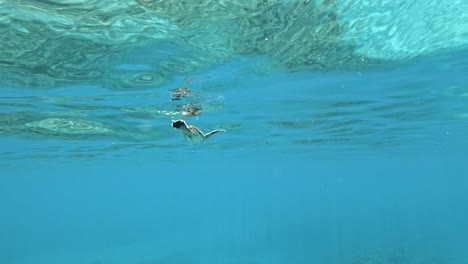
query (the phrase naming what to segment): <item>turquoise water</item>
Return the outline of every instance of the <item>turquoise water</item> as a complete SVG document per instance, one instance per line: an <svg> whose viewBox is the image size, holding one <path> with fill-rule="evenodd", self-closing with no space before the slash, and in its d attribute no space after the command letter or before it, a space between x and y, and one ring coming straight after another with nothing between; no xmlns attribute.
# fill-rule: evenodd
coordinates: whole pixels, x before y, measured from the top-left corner
<svg viewBox="0 0 468 264"><path fill-rule="evenodd" d="M410 2L384 1L374 5L366 1L139 1L27 1L0 1L0 73L2 77L0 101L0 263L9 264L241 264L285 264L463 264L467 262L468 232L468 171L465 165L468 155L468 30L467 1ZM182 133L170 126L172 121L180 118L206 132L217 129L226 129L197 144L186 141Z"/></svg>

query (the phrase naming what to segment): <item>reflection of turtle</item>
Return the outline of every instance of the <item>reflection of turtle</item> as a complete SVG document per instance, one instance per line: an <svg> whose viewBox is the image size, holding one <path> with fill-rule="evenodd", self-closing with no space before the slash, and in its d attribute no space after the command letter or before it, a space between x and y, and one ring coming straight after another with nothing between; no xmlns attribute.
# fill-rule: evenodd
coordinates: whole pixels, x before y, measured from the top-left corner
<svg viewBox="0 0 468 264"><path fill-rule="evenodd" d="M188 87L184 86L182 87L181 87L169 90L169 91L172 96L172 101L181 100L182 98L191 97L197 97L198 95L198 94L190 90Z"/></svg>
<svg viewBox="0 0 468 264"><path fill-rule="evenodd" d="M206 139L212 135L218 132L226 132L226 130L214 130L206 134L204 134L201 130L194 126L190 125L189 125L183 120L176 120L172 122L172 127L180 130L184 136L187 140L193 143L198 143Z"/></svg>
<svg viewBox="0 0 468 264"><path fill-rule="evenodd" d="M203 109L201 105L200 106L198 102L193 102L183 105L178 105L178 108L182 111L182 115L186 116L187 117L200 115L201 114Z"/></svg>

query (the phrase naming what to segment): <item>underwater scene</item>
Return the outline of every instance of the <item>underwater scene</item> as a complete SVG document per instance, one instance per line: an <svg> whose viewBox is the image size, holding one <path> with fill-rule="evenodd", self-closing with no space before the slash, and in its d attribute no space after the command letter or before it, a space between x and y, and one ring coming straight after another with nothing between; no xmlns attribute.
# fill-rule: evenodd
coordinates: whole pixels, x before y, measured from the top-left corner
<svg viewBox="0 0 468 264"><path fill-rule="evenodd" d="M468 0L437 1L295 0L0 0L0 264L468 264L468 28Z"/></svg>

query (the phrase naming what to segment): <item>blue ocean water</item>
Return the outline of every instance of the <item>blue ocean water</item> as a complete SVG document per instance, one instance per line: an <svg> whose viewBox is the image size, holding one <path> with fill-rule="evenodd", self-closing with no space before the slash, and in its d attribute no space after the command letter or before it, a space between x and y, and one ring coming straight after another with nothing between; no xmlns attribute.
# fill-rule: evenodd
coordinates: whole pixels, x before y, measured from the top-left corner
<svg viewBox="0 0 468 264"><path fill-rule="evenodd" d="M382 2L374 5L364 1L245 1L199 1L190 4L176 1L137 1L125 4L108 1L2 1L0 69L2 76L0 106L0 263L11 264L212 264L311 264L462 264L468 262L468 168L468 84L467 15L462 11L468 1L429 3ZM182 119L206 133L215 129L225 129L200 143L187 142L181 132L170 126L173 120Z"/></svg>

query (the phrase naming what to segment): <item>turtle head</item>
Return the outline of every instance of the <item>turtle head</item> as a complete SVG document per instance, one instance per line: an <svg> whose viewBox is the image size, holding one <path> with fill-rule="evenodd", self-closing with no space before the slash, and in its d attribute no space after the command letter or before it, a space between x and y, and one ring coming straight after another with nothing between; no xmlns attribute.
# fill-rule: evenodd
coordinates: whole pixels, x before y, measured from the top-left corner
<svg viewBox="0 0 468 264"><path fill-rule="evenodd" d="M187 125L185 121L183 120L176 120L172 122L172 127L178 129L180 129L182 127L187 127Z"/></svg>

